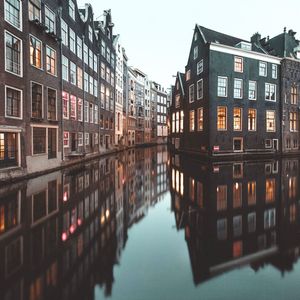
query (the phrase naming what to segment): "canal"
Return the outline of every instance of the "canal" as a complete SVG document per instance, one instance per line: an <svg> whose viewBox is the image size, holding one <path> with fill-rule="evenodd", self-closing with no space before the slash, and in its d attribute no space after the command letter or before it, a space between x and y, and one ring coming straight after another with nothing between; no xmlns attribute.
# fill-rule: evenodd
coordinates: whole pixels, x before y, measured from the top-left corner
<svg viewBox="0 0 300 300"><path fill-rule="evenodd" d="M8 300L81 299L122 299L126 300L163 299L298 299L300 294L300 264L298 260L300 253L300 227L299 158L257 161L213 162L203 162L168 152L165 146L146 148L132 149L122 153L105 157L40 177L0 187L0 299Z"/></svg>

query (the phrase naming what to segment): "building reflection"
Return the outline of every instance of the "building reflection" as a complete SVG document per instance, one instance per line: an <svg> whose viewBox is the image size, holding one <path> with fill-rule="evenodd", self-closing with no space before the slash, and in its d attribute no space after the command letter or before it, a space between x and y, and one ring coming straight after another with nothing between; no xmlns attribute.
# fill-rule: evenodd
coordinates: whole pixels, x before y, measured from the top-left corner
<svg viewBox="0 0 300 300"><path fill-rule="evenodd" d="M11 300L24 299L94 299L94 289L96 285L100 286L106 296L111 295L114 281L113 269L115 265L121 263L121 256L127 242L129 229L146 215L150 206L157 203L168 189L167 168L167 151L165 147L143 149L132 149L116 156L109 156L78 166L6 187L0 187L0 254L3 259L0 260L0 299Z"/></svg>
<svg viewBox="0 0 300 300"><path fill-rule="evenodd" d="M290 271L294 263L298 260L300 247L299 235L300 231L299 198L299 159L289 159L254 162L215 163L201 162L179 156L174 154L170 159L170 187L172 199L172 210L175 217L177 229L185 231L185 237L190 257L194 281L196 285L226 271L245 265L250 265L254 270L258 270L266 264L271 264L281 272Z"/></svg>

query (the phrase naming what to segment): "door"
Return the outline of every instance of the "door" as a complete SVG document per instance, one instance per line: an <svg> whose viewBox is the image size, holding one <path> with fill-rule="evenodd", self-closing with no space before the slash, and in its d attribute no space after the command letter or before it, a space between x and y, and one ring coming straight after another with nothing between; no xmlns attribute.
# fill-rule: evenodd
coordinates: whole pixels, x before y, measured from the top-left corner
<svg viewBox="0 0 300 300"><path fill-rule="evenodd" d="M233 141L233 148L234 152L242 152L243 150L243 138L234 138Z"/></svg>
<svg viewBox="0 0 300 300"><path fill-rule="evenodd" d="M56 153L57 147L57 129L55 128L48 128L48 159L52 159L57 157L57 151Z"/></svg>

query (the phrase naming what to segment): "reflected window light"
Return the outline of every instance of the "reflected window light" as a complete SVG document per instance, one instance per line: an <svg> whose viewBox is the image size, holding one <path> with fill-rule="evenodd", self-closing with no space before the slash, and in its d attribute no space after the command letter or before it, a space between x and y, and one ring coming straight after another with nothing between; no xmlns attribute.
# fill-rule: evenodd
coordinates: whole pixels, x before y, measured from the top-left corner
<svg viewBox="0 0 300 300"><path fill-rule="evenodd" d="M289 180L289 198L292 199L290 198L294 198L296 197L297 189L297 178L295 177L290 177Z"/></svg>
<svg viewBox="0 0 300 300"><path fill-rule="evenodd" d="M221 185L219 186L218 186L216 190L217 190L217 211L227 210L227 185Z"/></svg>
<svg viewBox="0 0 300 300"><path fill-rule="evenodd" d="M242 206L242 183L240 183L236 182L233 187L233 208L238 208Z"/></svg>
<svg viewBox="0 0 300 300"><path fill-rule="evenodd" d="M266 201L267 203L274 202L275 200L275 180L274 178L268 179L266 179Z"/></svg>
<svg viewBox="0 0 300 300"><path fill-rule="evenodd" d="M233 257L236 258L241 257L243 254L243 242L241 241L237 241L233 243Z"/></svg>
<svg viewBox="0 0 300 300"><path fill-rule="evenodd" d="M180 193L182 197L184 193L184 177L183 173L180 173Z"/></svg>
<svg viewBox="0 0 300 300"><path fill-rule="evenodd" d="M256 203L256 182L254 181L250 182L249 181L247 187L248 193L248 205L255 205Z"/></svg>
<svg viewBox="0 0 300 300"><path fill-rule="evenodd" d="M195 180L193 178L189 178L189 191L190 199L193 203L195 199Z"/></svg>

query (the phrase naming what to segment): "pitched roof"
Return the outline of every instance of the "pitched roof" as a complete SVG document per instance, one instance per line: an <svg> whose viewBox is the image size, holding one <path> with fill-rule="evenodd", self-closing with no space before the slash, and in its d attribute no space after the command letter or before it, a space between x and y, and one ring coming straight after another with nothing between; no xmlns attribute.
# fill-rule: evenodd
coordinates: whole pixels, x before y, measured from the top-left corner
<svg viewBox="0 0 300 300"><path fill-rule="evenodd" d="M206 43L216 42L222 44L230 46L234 46L240 42L242 41L246 42L250 42L243 39L235 37L218 32L199 25L197 25L202 35L202 36Z"/></svg>

